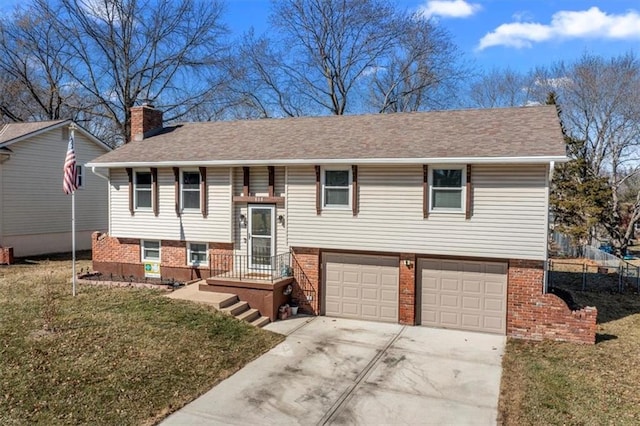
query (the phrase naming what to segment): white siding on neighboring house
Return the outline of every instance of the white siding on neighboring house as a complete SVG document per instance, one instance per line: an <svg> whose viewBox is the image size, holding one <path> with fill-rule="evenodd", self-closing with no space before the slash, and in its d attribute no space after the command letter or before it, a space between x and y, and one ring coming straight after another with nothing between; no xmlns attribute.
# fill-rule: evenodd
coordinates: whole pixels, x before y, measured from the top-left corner
<svg viewBox="0 0 640 426"><path fill-rule="evenodd" d="M2 166L2 219L3 244L8 246L12 245L16 256L30 255L55 251L66 251L71 249L71 196L64 194L62 188L63 168L68 142L61 127L25 139L9 146L13 152L10 158ZM108 189L107 182L84 169L84 188L76 191L76 220L77 244L79 249L90 249L90 233L97 230L106 230L108 225ZM82 165L103 154L107 151L91 141L80 133L76 131L75 144L77 163Z"/></svg>
<svg viewBox="0 0 640 426"><path fill-rule="evenodd" d="M239 227L239 218L241 214L248 218L248 203L235 203L233 209L233 230L234 246L236 255L248 255L247 232L247 227ZM287 216L284 203L277 203L276 208L276 254L284 253L288 251L286 223ZM268 167L250 167L250 194L256 196L268 196ZM275 179L274 196L285 196L285 177L286 169L283 167L274 167ZM237 196L242 195L243 189L243 167L235 167L233 170L233 195ZM277 220L279 215L283 215L285 219L285 226L281 225Z"/></svg>
<svg viewBox="0 0 640 426"><path fill-rule="evenodd" d="M204 218L199 210L195 211L185 211L178 217L175 211L175 197L174 176L172 168L160 168L158 172L159 202L159 214L156 218L151 210L136 210L133 216L129 213L129 199L128 178L125 169L112 169L110 173L110 197L111 201L110 234L117 237L213 242L230 242L231 212L231 195L228 168L207 168L208 201L207 206L208 216Z"/></svg>
<svg viewBox="0 0 640 426"><path fill-rule="evenodd" d="M359 199L359 214L355 218L350 210L323 210L321 215L316 215L315 202L315 172L312 166L289 167L287 180L288 224L288 241L291 246L318 247L328 249L405 252L438 255L503 258L544 259L547 234L546 225L546 187L548 166L542 165L473 165L472 170L473 194L473 216L467 221L464 214L430 212L428 219L423 219L422 202L422 165L377 166L361 165L358 169Z"/></svg>

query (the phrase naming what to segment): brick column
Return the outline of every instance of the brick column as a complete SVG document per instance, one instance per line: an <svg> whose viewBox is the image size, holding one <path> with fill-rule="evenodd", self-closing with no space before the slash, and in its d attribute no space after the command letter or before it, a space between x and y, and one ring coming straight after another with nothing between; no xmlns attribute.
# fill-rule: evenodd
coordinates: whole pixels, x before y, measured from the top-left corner
<svg viewBox="0 0 640 426"><path fill-rule="evenodd" d="M416 281L415 277L416 271L416 258L415 254L402 253L400 256L399 267L399 323L407 325L415 325L416 321ZM406 261L409 261L409 266L405 265Z"/></svg>

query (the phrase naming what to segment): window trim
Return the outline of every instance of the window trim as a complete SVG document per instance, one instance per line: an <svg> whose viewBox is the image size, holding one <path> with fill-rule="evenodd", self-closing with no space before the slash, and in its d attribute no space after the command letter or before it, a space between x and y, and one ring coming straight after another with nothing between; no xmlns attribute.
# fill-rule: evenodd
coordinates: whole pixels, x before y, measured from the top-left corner
<svg viewBox="0 0 640 426"><path fill-rule="evenodd" d="M208 243L204 242L200 242L194 241L192 242L188 242L187 245L187 264L190 266L194 266L199 267L204 265L204 266L208 265L209 261L209 247ZM206 246L205 247L205 256L206 256L204 261L196 263L192 262L191 257L192 250L191 248L192 244L197 244Z"/></svg>
<svg viewBox="0 0 640 426"><path fill-rule="evenodd" d="M202 209L202 176L201 172L197 169L192 169L188 168L186 169L180 169L180 179L179 183L180 191L180 212L200 212ZM185 189L183 181L184 174L185 172L190 173L195 173L198 177L198 182L197 189ZM198 207L184 207L184 193L185 191L198 193Z"/></svg>
<svg viewBox="0 0 640 426"><path fill-rule="evenodd" d="M330 167L321 167L321 180L320 184L321 198L321 206L322 210L352 210L353 184L353 176L352 167L348 166L334 166ZM348 171L348 183L347 190L348 188L347 204L339 204L341 205L333 204L327 205L325 197L326 181L326 171ZM331 186L330 188L344 189L346 187L337 187Z"/></svg>
<svg viewBox="0 0 640 426"><path fill-rule="evenodd" d="M140 242L140 255L141 261L142 263L149 262L156 262L160 263L161 261L161 250L162 252L161 244L161 240L149 240L141 239ZM150 243L151 242L157 242L158 244L158 259L149 259L145 257L145 247L146 243Z"/></svg>
<svg viewBox="0 0 640 426"><path fill-rule="evenodd" d="M153 211L154 202L153 179L153 175L150 169L141 169L133 171L133 198L134 210L139 211ZM150 197L151 205L142 207L138 206L138 191L147 191L147 189L138 189L137 176L140 173L145 173L149 174L150 178L150 186L148 190Z"/></svg>
<svg viewBox="0 0 640 426"><path fill-rule="evenodd" d="M467 166L465 165L443 164L445 165L430 165L428 168L428 182L429 192L428 203L429 201L428 210L429 213L443 213L466 214L467 200ZM462 173L460 187L447 187L435 188L433 184L434 180L433 175L436 170L460 170ZM434 195L434 190L461 190L460 195L461 199L460 208L454 208L434 207L435 196Z"/></svg>
<svg viewBox="0 0 640 426"><path fill-rule="evenodd" d="M76 185L77 189L84 189L85 187L85 179L84 166L80 164L76 164L75 168L76 170Z"/></svg>

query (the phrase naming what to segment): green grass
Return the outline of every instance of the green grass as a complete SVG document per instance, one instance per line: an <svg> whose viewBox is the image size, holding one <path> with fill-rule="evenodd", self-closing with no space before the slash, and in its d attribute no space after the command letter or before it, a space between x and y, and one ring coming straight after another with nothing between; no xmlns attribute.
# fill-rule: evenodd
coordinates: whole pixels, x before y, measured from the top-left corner
<svg viewBox="0 0 640 426"><path fill-rule="evenodd" d="M547 342L538 343L509 339L503 361L503 374L499 407L501 423L507 425L603 425L607 424L626 425L640 424L640 295L630 291L624 294L611 294L604 292L582 292L573 290L572 294L578 304L598 307L598 341L596 345L580 345L567 343Z"/></svg>
<svg viewBox="0 0 640 426"><path fill-rule="evenodd" d="M219 313L210 308L162 297L163 292L141 289L80 286L78 297L71 297L70 261L57 260L0 268L0 424L153 424L206 391L214 385L280 342L284 337L251 326ZM81 260L78 267L88 268L89 261Z"/></svg>

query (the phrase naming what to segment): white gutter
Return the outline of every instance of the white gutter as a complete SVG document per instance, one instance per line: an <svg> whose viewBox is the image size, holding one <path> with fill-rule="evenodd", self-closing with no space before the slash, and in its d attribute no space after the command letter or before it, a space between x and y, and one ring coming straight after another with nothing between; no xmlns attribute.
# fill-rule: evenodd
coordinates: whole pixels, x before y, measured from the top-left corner
<svg viewBox="0 0 640 426"><path fill-rule="evenodd" d="M479 164L543 164L568 161L565 156L533 156L529 157L453 157L445 158L441 157L419 158L355 158L333 159L284 159L262 160L244 160L240 159L228 160L199 160L177 161L155 161L87 163L87 166L105 168L136 167L184 167L207 166L222 166L281 165L296 165L337 164L376 164L380 165L387 164L462 164L468 163Z"/></svg>

